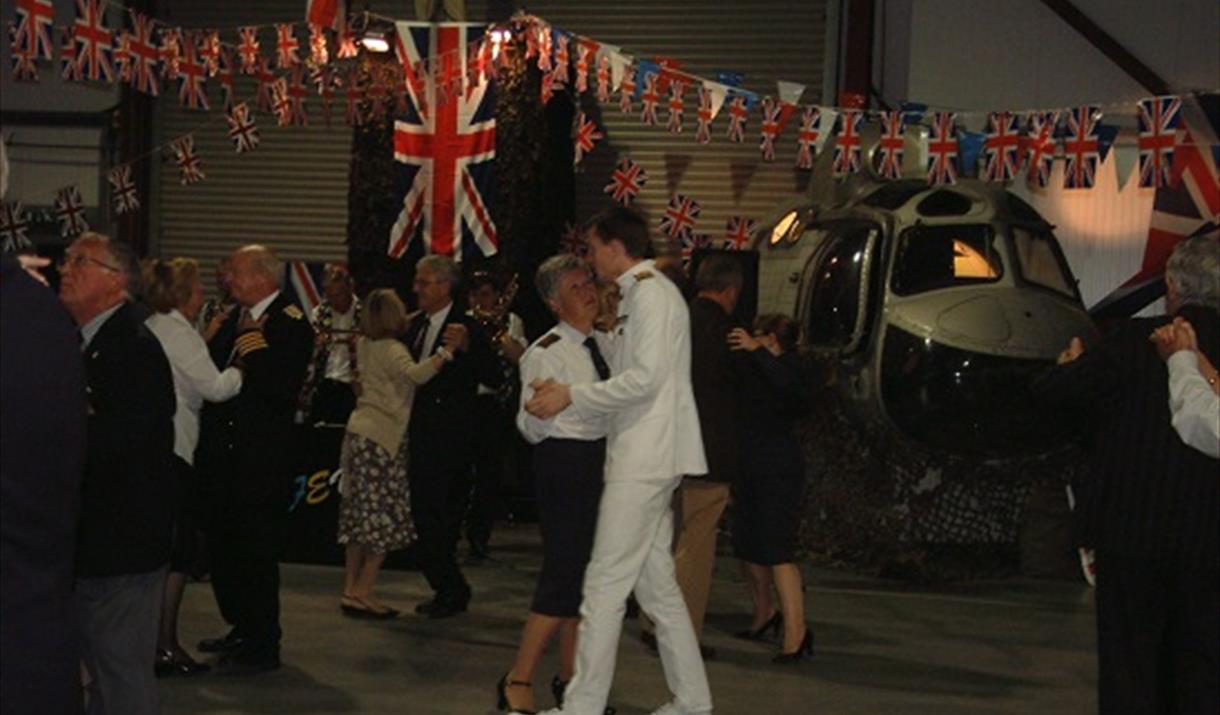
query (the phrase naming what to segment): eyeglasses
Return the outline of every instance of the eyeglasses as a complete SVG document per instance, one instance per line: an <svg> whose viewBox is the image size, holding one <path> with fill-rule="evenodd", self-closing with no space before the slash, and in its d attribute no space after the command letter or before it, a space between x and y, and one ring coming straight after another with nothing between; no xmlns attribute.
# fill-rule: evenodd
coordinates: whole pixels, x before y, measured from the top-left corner
<svg viewBox="0 0 1220 715"><path fill-rule="evenodd" d="M107 270L115 272L121 272L119 267L98 260L82 254L66 254L55 264L60 271L69 266L76 270L87 264L92 264Z"/></svg>

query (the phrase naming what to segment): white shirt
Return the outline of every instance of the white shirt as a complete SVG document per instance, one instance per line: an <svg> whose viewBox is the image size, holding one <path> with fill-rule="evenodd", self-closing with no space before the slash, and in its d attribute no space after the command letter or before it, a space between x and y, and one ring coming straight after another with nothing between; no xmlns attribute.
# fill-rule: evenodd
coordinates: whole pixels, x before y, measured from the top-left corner
<svg viewBox="0 0 1220 715"><path fill-rule="evenodd" d="M435 313L428 316L429 324L425 336L425 340L420 358L432 355L443 324L447 317L453 306L452 301L449 304Z"/></svg>
<svg viewBox="0 0 1220 715"><path fill-rule="evenodd" d="M280 295L280 291L276 290L268 296L263 299L250 308L249 311L253 320L259 320L275 299Z"/></svg>
<svg viewBox="0 0 1220 715"><path fill-rule="evenodd" d="M1214 458L1220 457L1220 399L1199 371L1197 354L1189 350L1180 350L1172 355L1167 361L1169 373L1169 405L1172 416L1172 423L1182 440L1188 445Z"/></svg>
<svg viewBox="0 0 1220 715"><path fill-rule="evenodd" d="M350 383L352 379L350 349L347 334L340 334L333 337L328 349L328 355L324 378L346 383ZM353 298L348 310L342 314L332 311L331 329L337 331L349 331L355 329L356 300ZM320 330L319 321L320 305L314 309L311 321L316 330Z"/></svg>
<svg viewBox="0 0 1220 715"><path fill-rule="evenodd" d="M242 387L242 374L236 367L230 367L222 372L217 370L202 337L176 308L168 313L155 313L144 322L159 341L172 369L176 400L176 410L174 416L175 438L174 448L176 455L192 465L199 434L199 413L204 399L214 402L222 402L236 395Z"/></svg>
<svg viewBox="0 0 1220 715"><path fill-rule="evenodd" d="M548 438L596 440L607 436L608 420L603 414L582 418L571 406L550 419L542 420L526 412L523 405L534 395L529 385L535 380L552 379L561 384L592 382L599 380L589 349L583 344L587 336L566 323L561 322L532 344L522 356L520 364L521 388L521 403L516 420L519 431L528 442L536 444ZM593 335L604 357L610 355L612 346L607 335L594 331Z"/></svg>
<svg viewBox="0 0 1220 715"><path fill-rule="evenodd" d="M648 260L638 263L617 279L621 294L619 326L609 380L571 384L571 404L584 419L599 415L611 415L605 481L653 481L708 473L690 376L691 343L688 307L677 288Z"/></svg>

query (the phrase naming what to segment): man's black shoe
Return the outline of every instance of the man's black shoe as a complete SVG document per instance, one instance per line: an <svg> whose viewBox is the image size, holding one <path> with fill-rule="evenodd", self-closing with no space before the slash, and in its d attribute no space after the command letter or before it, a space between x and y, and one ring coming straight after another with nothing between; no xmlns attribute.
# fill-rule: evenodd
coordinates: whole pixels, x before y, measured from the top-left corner
<svg viewBox="0 0 1220 715"><path fill-rule="evenodd" d="M261 653L254 651L247 651L224 656L217 665L216 672L221 675L246 676L275 670L281 668L281 662L277 654Z"/></svg>
<svg viewBox="0 0 1220 715"><path fill-rule="evenodd" d="M425 614L431 619L439 619L451 617L467 611L468 604L468 600L443 600L437 599L428 610Z"/></svg>
<svg viewBox="0 0 1220 715"><path fill-rule="evenodd" d="M247 639L237 634L236 631L232 630L223 637L203 640L198 643L197 648L200 652L209 653L229 653L240 649L247 645Z"/></svg>

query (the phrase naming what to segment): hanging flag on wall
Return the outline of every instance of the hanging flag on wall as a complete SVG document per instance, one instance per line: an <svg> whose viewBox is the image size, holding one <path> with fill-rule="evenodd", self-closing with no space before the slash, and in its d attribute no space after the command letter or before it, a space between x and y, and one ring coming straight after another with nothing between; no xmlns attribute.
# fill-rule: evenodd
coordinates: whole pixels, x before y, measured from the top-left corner
<svg viewBox="0 0 1220 715"><path fill-rule="evenodd" d="M636 163L628 157L622 157L618 162L610 182L604 187L603 192L611 195L613 200L624 206L629 205L636 197L647 181L647 174L640 165Z"/></svg>
<svg viewBox="0 0 1220 715"><path fill-rule="evenodd" d="M893 180L901 178L905 146L904 127L904 114L900 111L889 111L881 113L881 134L878 147L879 162L878 169L879 174L884 178Z"/></svg>
<svg viewBox="0 0 1220 715"><path fill-rule="evenodd" d="M417 232L422 235L426 252L450 255L460 262L465 242L473 244L485 257L497 253L498 237L490 212L494 182L495 136L494 95L486 78L481 84L438 107L436 102L437 82L431 72L422 81L406 83L411 106L406 114L395 121L394 144L403 208L390 232L388 254L400 258ZM411 66L428 57L454 53L464 62L466 44L481 39L485 28L467 24L437 24L401 22L397 24L400 56Z"/></svg>
<svg viewBox="0 0 1220 715"><path fill-rule="evenodd" d="M60 225L60 234L66 239L71 239L89 230L89 225L85 217L85 210L79 188L75 185L58 189L54 203L56 217Z"/></svg>
<svg viewBox="0 0 1220 715"><path fill-rule="evenodd" d="M588 118L582 110L578 115L574 140L574 165L580 164L585 154L592 151L596 142L604 137L593 120Z"/></svg>
<svg viewBox="0 0 1220 715"><path fill-rule="evenodd" d="M124 165L115 168L108 172L107 176L111 191L112 201L116 215L121 215L138 209L140 205L136 187L132 177L130 165Z"/></svg>
<svg viewBox="0 0 1220 715"><path fill-rule="evenodd" d="M928 146L928 155L927 178L929 184L937 186L956 183L959 169L958 164L959 144L956 136L955 115L950 112L935 112L932 117Z"/></svg>
<svg viewBox="0 0 1220 715"><path fill-rule="evenodd" d="M833 171L834 177L841 178L853 173L859 172L861 167L861 138L859 132L859 126L862 119L862 113L857 110L845 110L840 117L841 122L840 131L836 138Z"/></svg>
<svg viewBox="0 0 1220 715"><path fill-rule="evenodd" d="M1019 169L1020 159L1019 151L1020 139L1019 117L1015 113L1007 112L993 112L988 115L984 151L985 166L984 177L989 182L1007 182L1015 178Z"/></svg>
<svg viewBox="0 0 1220 715"><path fill-rule="evenodd" d="M1161 187L1169 184L1182 103L1178 96L1153 98L1140 101L1138 105L1140 187Z"/></svg>

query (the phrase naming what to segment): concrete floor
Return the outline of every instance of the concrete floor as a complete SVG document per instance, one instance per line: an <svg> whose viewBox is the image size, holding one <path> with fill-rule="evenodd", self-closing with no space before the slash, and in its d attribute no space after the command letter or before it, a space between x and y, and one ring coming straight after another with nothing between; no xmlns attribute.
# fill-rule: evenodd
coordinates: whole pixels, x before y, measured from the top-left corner
<svg viewBox="0 0 1220 715"><path fill-rule="evenodd" d="M831 571L807 570L807 608L816 635L814 660L782 668L768 662L774 646L738 641L729 634L747 624L745 597L734 560L722 558L718 564L704 640L718 649L718 658L707 666L718 713L832 714L845 713L1087 713L1095 711L1096 661L1091 592L1083 584L1009 579L926 589ZM493 685L513 660L518 632L532 592L540 556L536 528L504 527L493 537L494 559L465 569L475 593L470 613L439 622L411 615L410 608L429 594L421 575L408 572L385 572L379 592L384 601L405 611L398 620L377 623L344 618L337 607L342 575L337 568L295 565L283 566L283 669L246 679L214 676L163 680L164 711L169 714L270 713L376 713L485 715L494 712ZM638 642L638 627L628 623L621 643L612 702L622 715L646 714L668 698L659 662ZM190 584L184 602L180 628L184 645L225 632L207 584ZM536 682L538 705L550 706L547 685L555 667L549 659Z"/></svg>

